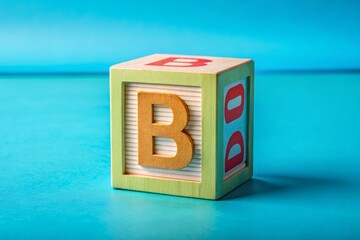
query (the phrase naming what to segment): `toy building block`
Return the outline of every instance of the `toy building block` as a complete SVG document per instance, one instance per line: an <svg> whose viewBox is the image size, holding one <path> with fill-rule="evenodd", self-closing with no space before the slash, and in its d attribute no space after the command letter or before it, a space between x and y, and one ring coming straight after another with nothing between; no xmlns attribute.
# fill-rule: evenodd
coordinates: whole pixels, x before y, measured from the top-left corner
<svg viewBox="0 0 360 240"><path fill-rule="evenodd" d="M219 199L252 177L253 171L253 119L254 65L252 60L245 59L155 54L149 56L115 65L110 70L111 120L111 152L112 186L116 188L208 199Z"/></svg>

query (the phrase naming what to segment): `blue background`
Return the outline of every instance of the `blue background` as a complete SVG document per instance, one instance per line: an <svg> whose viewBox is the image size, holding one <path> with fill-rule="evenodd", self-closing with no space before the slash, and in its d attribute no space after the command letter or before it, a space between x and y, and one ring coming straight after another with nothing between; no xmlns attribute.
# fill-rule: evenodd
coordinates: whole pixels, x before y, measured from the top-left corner
<svg viewBox="0 0 360 240"><path fill-rule="evenodd" d="M360 1L263 1L171 1L100 1L3 1L0 8L0 239L62 239L66 238L147 239L225 239L360 239L360 58ZM210 201L112 189L110 185L110 144L108 67L113 64L156 52L253 58L256 64L255 89L254 178L219 201Z"/></svg>
<svg viewBox="0 0 360 240"><path fill-rule="evenodd" d="M304 0L295 2L283 0L275 1L256 0L252 1L194 1L190 0L176 1L116 1L112 0L94 1L66 0L57 2L41 0L28 1L22 0L14 1L2 0L0 10L0 72L67 72L106 72L111 64L155 53L167 53L252 58L257 63L257 70L354 69L360 69L360 1L322 0Z"/></svg>

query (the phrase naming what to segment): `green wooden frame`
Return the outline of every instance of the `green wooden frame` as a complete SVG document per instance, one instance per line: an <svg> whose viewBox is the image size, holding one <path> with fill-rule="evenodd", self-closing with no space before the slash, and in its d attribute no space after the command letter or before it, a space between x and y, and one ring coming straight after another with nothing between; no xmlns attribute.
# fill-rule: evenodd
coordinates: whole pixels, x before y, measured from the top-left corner
<svg viewBox="0 0 360 240"><path fill-rule="evenodd" d="M219 177L216 170L217 162L216 134L217 128L216 124L217 108L217 96L216 74L171 72L142 70L133 70L127 69L111 68L110 73L111 132L111 141L112 187L117 188L160 193L172 195L210 199L217 199L216 192L217 187L216 180ZM189 86L200 86L202 91L202 165L201 182L187 181L127 174L125 172L125 157L124 104L124 86L126 82L178 85Z"/></svg>

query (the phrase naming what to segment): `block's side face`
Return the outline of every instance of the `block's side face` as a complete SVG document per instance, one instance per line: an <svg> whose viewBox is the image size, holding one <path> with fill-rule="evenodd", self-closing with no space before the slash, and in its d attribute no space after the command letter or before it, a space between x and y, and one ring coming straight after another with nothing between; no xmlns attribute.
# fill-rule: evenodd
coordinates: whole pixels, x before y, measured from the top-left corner
<svg viewBox="0 0 360 240"><path fill-rule="evenodd" d="M248 103L247 97L248 93L248 77L244 77L227 84L223 89L223 97L221 97L223 118L222 121L223 126L222 130L223 134L223 142L222 147L223 151L224 163L223 180L225 181L235 175L247 166L246 160L247 158L247 135L248 111L247 107Z"/></svg>
<svg viewBox="0 0 360 240"><path fill-rule="evenodd" d="M215 199L216 131L215 123L216 117L216 100L212 97L216 92L216 76L207 74L176 73L120 69L115 69L111 79L111 123L112 143L111 147L112 159L112 181L115 188L135 190L167 194L211 199ZM139 92L144 93L166 93L178 96L189 108L189 121L184 130L194 142L194 154L188 166L178 169L167 169L139 164L139 151L143 151L139 146L139 120ZM153 155L161 155L172 156L183 149L178 149L173 140L165 137L153 137ZM152 104L153 122L164 124L172 122L172 110L162 105Z"/></svg>
<svg viewBox="0 0 360 240"><path fill-rule="evenodd" d="M223 73L218 76L218 112L217 116L218 128L217 136L219 149L218 148L217 173L218 177L217 181L217 185L222 187L217 188L217 196L220 197L238 186L250 178L252 174L252 146L253 100L253 64L251 61L249 64L232 69Z"/></svg>
<svg viewBox="0 0 360 240"><path fill-rule="evenodd" d="M202 146L201 142L202 138L202 100L201 87L197 86L186 86L159 84L149 84L129 82L125 84L125 138L125 173L146 176L168 178L201 182L201 172ZM194 153L190 163L185 168L177 169L171 169L141 166L138 161L139 157L138 150L138 135L138 101L137 97L139 92L160 93L174 94L184 101L188 107L189 113L189 120L184 130L192 138L194 147ZM170 156L175 156L177 152L183 149L177 149L176 143L170 138L158 136L154 138L154 154ZM173 114L172 110L164 105L153 105L154 122L169 124L173 121Z"/></svg>

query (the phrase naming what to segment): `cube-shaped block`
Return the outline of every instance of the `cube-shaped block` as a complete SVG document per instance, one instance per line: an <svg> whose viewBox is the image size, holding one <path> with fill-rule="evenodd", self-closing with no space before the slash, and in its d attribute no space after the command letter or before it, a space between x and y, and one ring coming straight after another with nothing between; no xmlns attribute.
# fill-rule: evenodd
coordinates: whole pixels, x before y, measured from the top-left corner
<svg viewBox="0 0 360 240"><path fill-rule="evenodd" d="M254 81L254 65L252 60L245 59L155 54L149 56L112 66L110 70L111 122L111 144L112 186L116 188L192 197L210 199L218 199L251 178L253 171L253 103Z"/></svg>

